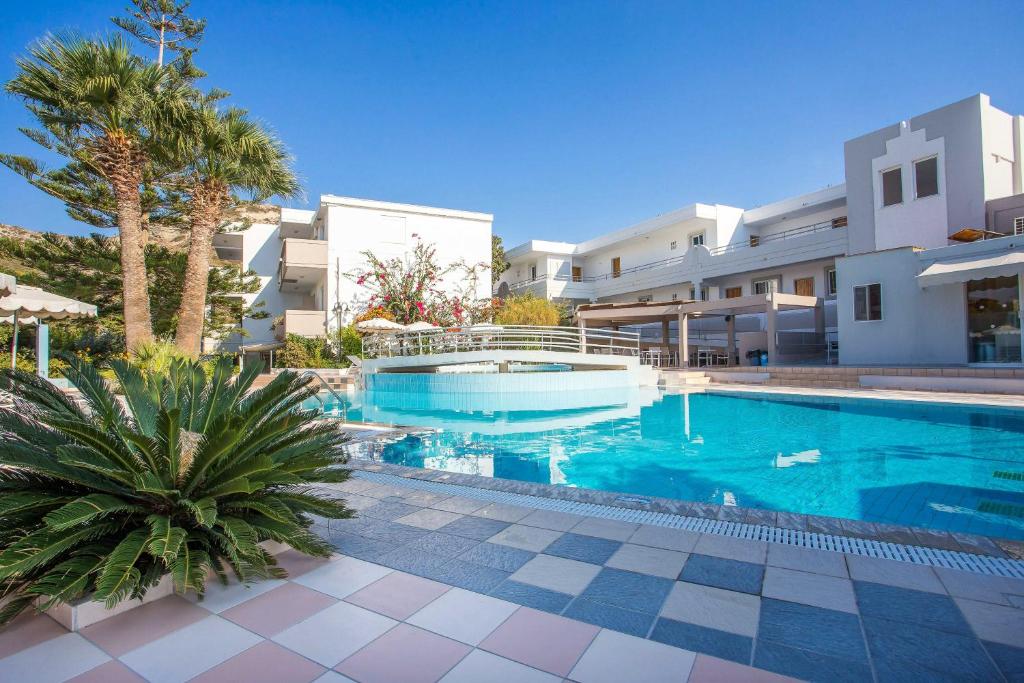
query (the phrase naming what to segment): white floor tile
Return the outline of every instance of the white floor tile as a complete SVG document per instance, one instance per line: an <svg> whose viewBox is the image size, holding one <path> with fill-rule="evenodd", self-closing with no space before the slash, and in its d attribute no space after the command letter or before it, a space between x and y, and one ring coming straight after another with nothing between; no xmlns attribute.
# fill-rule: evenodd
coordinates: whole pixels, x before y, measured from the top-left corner
<svg viewBox="0 0 1024 683"><path fill-rule="evenodd" d="M343 557L337 560L294 579L293 582L297 583L337 598L343 598L391 573L390 569L354 558L348 557Z"/></svg>
<svg viewBox="0 0 1024 683"><path fill-rule="evenodd" d="M561 679L550 674L481 650L474 650L445 676L439 683L559 683Z"/></svg>
<svg viewBox="0 0 1024 683"><path fill-rule="evenodd" d="M92 643L77 633L68 633L44 642L0 660L0 681L43 683L57 683L90 670L112 659Z"/></svg>
<svg viewBox="0 0 1024 683"><path fill-rule="evenodd" d="M695 654L689 651L608 630L602 630L582 656L568 677L580 683L620 683L625 680L634 683L660 683L686 681L695 659Z"/></svg>
<svg viewBox="0 0 1024 683"><path fill-rule="evenodd" d="M122 662L152 683L178 683L186 681L261 642L261 637L217 616L211 616L129 652L120 658Z"/></svg>
<svg viewBox="0 0 1024 683"><path fill-rule="evenodd" d="M285 630L272 639L278 643L327 667L333 667L346 658L399 623L394 620L345 602L340 602Z"/></svg>
<svg viewBox="0 0 1024 683"><path fill-rule="evenodd" d="M478 644L513 613L519 607L512 603L457 588L452 589L423 608L406 621L411 624L474 646Z"/></svg>

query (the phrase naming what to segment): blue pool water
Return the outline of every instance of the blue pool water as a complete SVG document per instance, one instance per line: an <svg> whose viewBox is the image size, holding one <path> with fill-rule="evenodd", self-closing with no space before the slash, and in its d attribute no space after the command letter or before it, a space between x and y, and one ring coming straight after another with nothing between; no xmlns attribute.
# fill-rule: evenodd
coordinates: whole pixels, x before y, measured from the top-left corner
<svg viewBox="0 0 1024 683"><path fill-rule="evenodd" d="M391 463L568 486L923 527L1024 540L1024 410L858 399L826 399L775 395L667 394L652 391L617 392L599 407L580 408L570 395L550 399L559 403L550 408L548 396L447 397L389 393L352 395L344 407L347 418L435 428L354 453Z"/></svg>

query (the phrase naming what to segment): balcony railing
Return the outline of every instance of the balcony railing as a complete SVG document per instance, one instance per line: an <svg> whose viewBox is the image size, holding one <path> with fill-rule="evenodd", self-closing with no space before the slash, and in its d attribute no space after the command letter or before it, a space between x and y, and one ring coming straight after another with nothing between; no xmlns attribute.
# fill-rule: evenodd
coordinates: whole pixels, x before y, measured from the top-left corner
<svg viewBox="0 0 1024 683"><path fill-rule="evenodd" d="M306 337L321 337L326 335L326 311L316 310L285 310L281 320L275 325L275 335L278 340L283 341L290 334Z"/></svg>
<svg viewBox="0 0 1024 683"><path fill-rule="evenodd" d="M713 257L758 248L767 244L797 238L838 228L847 227L846 217L791 229L767 236L753 236L749 241L725 245L707 249ZM600 282L613 279L618 279L630 274L656 269L666 268L682 263L687 256L684 254L627 268L623 268L615 272L589 276L560 274L538 277L510 284L510 289L520 289L548 279L566 282L583 283Z"/></svg>
<svg viewBox="0 0 1024 683"><path fill-rule="evenodd" d="M598 329L582 329L574 327L505 326L495 326L491 328L464 328L431 330L419 332L402 332L395 334L374 334L363 338L363 353L365 358L374 358L494 350L520 350L638 356L640 352L639 333Z"/></svg>

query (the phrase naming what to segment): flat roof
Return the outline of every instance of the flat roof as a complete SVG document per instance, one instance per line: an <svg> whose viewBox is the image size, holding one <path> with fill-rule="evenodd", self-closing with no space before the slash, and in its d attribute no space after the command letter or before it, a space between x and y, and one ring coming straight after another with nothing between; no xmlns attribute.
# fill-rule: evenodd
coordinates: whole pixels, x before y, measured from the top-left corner
<svg viewBox="0 0 1024 683"><path fill-rule="evenodd" d="M343 206L357 208L364 208L405 213L450 217L489 222L493 221L493 214L452 209L357 198L325 194L320 197L320 205Z"/></svg>

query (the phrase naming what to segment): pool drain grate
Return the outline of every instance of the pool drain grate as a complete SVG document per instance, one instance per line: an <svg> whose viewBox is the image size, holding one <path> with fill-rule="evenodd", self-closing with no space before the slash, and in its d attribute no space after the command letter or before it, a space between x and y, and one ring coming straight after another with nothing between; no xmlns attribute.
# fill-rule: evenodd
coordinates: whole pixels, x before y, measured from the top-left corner
<svg viewBox="0 0 1024 683"><path fill-rule="evenodd" d="M559 499L425 480L357 469L353 475L377 483L447 495L455 495L478 500L664 527L752 540L756 540L815 549L908 562L923 565L963 570L981 574L1024 579L1024 561L939 549L827 534L695 517Z"/></svg>

